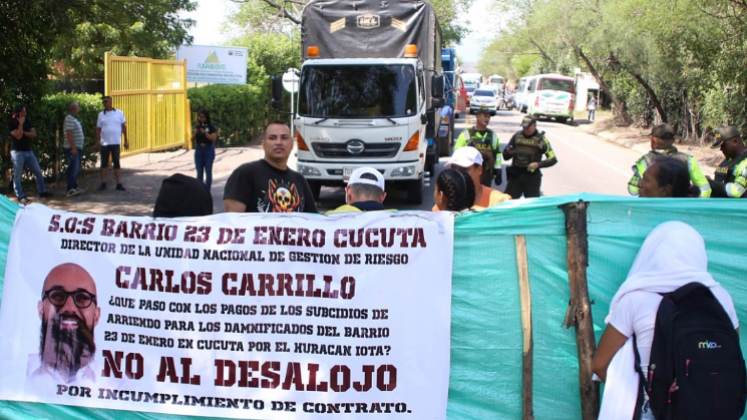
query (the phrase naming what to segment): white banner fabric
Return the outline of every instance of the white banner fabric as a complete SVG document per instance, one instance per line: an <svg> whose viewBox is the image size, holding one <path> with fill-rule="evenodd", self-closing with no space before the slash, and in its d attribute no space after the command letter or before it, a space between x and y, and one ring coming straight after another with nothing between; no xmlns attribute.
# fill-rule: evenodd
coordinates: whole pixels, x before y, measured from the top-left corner
<svg viewBox="0 0 747 420"><path fill-rule="evenodd" d="M230 47L187 45L181 45L177 50L177 60L187 59L187 82L223 84L246 84L247 78L247 47Z"/></svg>
<svg viewBox="0 0 747 420"><path fill-rule="evenodd" d="M453 252L453 213L379 212L326 216L303 214L287 215L223 214L202 218L161 219L66 213L34 203L18 211L10 242L0 314L0 399L175 414L258 419L307 419L334 418L445 419L449 374L451 276Z"/></svg>

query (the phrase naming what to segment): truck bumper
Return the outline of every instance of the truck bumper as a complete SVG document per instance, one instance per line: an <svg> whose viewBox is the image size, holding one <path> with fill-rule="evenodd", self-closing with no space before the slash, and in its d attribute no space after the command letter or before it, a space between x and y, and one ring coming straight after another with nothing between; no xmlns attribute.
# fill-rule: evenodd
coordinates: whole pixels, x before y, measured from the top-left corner
<svg viewBox="0 0 747 420"><path fill-rule="evenodd" d="M343 164L339 163L326 163L302 161L297 161L297 169L308 181L318 181L325 185L344 185L346 181L344 175L347 171L347 177L356 167L369 166L374 168L381 172L387 182L411 181L421 179L424 175L424 161L405 161L381 163L373 162L367 162Z"/></svg>

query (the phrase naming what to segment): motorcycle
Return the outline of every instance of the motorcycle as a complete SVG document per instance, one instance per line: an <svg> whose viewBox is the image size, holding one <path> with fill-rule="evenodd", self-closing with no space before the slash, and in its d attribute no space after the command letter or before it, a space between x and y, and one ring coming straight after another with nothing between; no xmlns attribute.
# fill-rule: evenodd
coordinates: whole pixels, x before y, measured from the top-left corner
<svg viewBox="0 0 747 420"><path fill-rule="evenodd" d="M515 108L515 104L514 99L513 97L509 97L506 103L506 106L509 111L511 111Z"/></svg>

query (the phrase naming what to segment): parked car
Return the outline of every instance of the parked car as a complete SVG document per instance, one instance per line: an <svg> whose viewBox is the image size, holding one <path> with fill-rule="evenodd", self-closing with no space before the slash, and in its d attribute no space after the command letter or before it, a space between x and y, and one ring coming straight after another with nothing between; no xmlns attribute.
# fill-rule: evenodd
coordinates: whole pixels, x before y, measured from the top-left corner
<svg viewBox="0 0 747 420"><path fill-rule="evenodd" d="M467 105L469 106L472 96L475 90L477 89L475 85L471 86L467 85L465 87L467 94Z"/></svg>

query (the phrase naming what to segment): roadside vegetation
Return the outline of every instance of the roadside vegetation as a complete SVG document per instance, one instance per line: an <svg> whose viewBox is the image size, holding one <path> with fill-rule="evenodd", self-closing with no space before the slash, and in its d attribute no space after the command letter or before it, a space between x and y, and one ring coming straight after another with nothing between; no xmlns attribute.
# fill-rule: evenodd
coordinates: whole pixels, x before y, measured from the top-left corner
<svg viewBox="0 0 747 420"><path fill-rule="evenodd" d="M506 27L485 50L478 66L482 74L500 74L514 80L527 75L552 72L573 75L575 67L595 77L615 114L618 124L648 127L660 122L668 122L675 127L679 135L704 141L713 128L726 124L736 125L743 133L747 128L747 34L744 30L747 11L747 4L726 0L607 0L588 1L567 0L494 0L494 6L511 17Z"/></svg>

